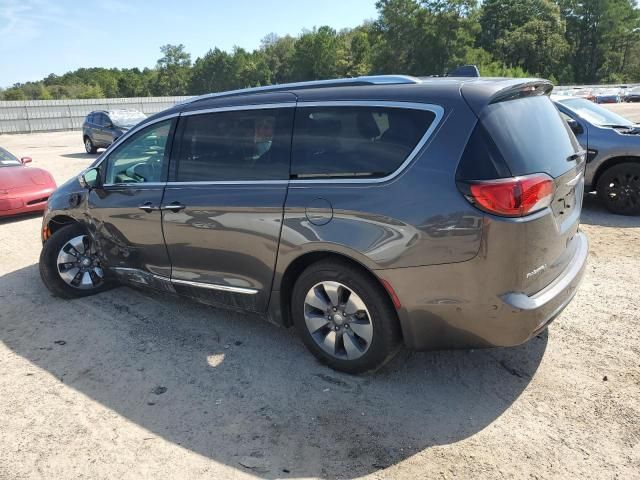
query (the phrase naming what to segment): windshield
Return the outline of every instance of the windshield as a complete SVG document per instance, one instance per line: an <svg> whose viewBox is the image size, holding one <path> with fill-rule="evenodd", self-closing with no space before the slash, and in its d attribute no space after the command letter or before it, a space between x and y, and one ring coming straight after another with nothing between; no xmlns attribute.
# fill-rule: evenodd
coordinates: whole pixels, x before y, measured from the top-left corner
<svg viewBox="0 0 640 480"><path fill-rule="evenodd" d="M147 117L142 112L134 111L114 111L109 113L109 116L112 122L115 126L128 128L132 127Z"/></svg>
<svg viewBox="0 0 640 480"><path fill-rule="evenodd" d="M560 100L560 102L582 118L598 126L633 126L633 122L594 103L584 99L571 98Z"/></svg>
<svg viewBox="0 0 640 480"><path fill-rule="evenodd" d="M18 166L23 165L17 158L7 151L0 146L0 167L13 166Z"/></svg>

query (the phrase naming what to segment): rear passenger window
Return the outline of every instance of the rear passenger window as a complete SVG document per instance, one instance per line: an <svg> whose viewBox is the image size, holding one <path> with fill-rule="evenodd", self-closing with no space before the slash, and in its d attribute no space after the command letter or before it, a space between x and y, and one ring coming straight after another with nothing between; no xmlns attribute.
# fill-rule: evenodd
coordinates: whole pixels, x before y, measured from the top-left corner
<svg viewBox="0 0 640 480"><path fill-rule="evenodd" d="M433 111L385 107L345 107L305 107L297 109L294 130L292 158L292 177L301 179L310 178L345 178L354 177L377 178L386 176L398 169L418 143L436 117Z"/></svg>
<svg viewBox="0 0 640 480"><path fill-rule="evenodd" d="M286 180L289 176L289 161L294 108L280 108L209 113L185 116L181 118L181 138L176 179L181 182L212 181Z"/></svg>

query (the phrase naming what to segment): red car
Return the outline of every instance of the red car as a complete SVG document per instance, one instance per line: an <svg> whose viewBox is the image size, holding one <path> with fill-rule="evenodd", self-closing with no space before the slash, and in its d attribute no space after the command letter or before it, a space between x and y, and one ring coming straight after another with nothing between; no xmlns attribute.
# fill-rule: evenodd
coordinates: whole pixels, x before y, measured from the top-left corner
<svg viewBox="0 0 640 480"><path fill-rule="evenodd" d="M20 160L0 146L0 218L20 214L40 212L45 209L48 198L56 188L56 184L50 173L40 168L26 168L26 164L31 162L31 158L23 156Z"/></svg>

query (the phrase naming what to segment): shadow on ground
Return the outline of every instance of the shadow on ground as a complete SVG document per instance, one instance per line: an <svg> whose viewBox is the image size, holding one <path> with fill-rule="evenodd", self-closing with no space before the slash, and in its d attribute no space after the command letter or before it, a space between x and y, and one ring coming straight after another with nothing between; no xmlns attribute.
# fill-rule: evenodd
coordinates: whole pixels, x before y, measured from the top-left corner
<svg viewBox="0 0 640 480"><path fill-rule="evenodd" d="M256 317L214 309L181 299L169 298L122 287L90 298L68 301L52 298L39 281L36 264L0 277L0 340L10 349L69 386L160 437L212 459L264 478L324 476L356 477L388 467L430 447L456 442L477 433L499 417L521 394L538 368L547 344L546 331L520 348L422 353L403 353L378 373L358 377L340 374L319 365L292 332L266 323Z"/></svg>
<svg viewBox="0 0 640 480"><path fill-rule="evenodd" d="M59 156L66 158L78 159L95 160L98 156L100 154L89 154L84 152L80 152L78 153L62 154Z"/></svg>
<svg viewBox="0 0 640 480"><path fill-rule="evenodd" d="M0 226L2 225L16 223L27 220L38 218L42 218L43 214L42 212L38 212L34 213L21 214L7 217L0 217Z"/></svg>
<svg viewBox="0 0 640 480"><path fill-rule="evenodd" d="M581 223L589 225L597 225L611 227L620 227L624 228L631 227L640 227L640 216L626 216L613 214L608 211L602 204L595 193L589 193L584 196L583 208L581 216Z"/></svg>

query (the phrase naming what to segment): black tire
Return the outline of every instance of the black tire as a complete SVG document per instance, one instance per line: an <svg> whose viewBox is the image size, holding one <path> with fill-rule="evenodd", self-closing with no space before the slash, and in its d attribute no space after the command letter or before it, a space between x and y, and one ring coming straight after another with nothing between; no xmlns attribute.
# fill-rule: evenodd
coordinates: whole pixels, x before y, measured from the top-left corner
<svg viewBox="0 0 640 480"><path fill-rule="evenodd" d="M61 228L57 231L44 243L39 262L39 268L41 279L49 291L58 297L67 299L83 297L95 294L111 288L114 284L111 280L105 277L100 284L92 288L85 289L75 288L66 283L61 277L58 268L57 262L59 253L68 241L78 236L86 234L86 230L79 224L72 224Z"/></svg>
<svg viewBox="0 0 640 480"><path fill-rule="evenodd" d="M300 336L307 347L321 362L336 370L354 374L375 370L379 368L392 358L400 346L401 334L397 314L387 293L382 286L361 269L346 262L335 260L328 260L315 263L306 268L296 281L292 292L291 307L293 322ZM354 359L339 358L326 352L316 342L305 322L305 299L312 288L323 282L337 282L345 286L359 297L364 303L368 312L368 318L373 330L372 339L363 355ZM329 333L333 327L328 327Z"/></svg>
<svg viewBox="0 0 640 480"><path fill-rule="evenodd" d="M90 137L86 136L85 135L84 141L85 149L88 154L94 154L97 152L97 148L93 143Z"/></svg>
<svg viewBox="0 0 640 480"><path fill-rule="evenodd" d="M609 168L603 172L598 181L597 188L597 193L604 206L612 213L622 215L640 215L640 163L627 162L619 164Z"/></svg>

